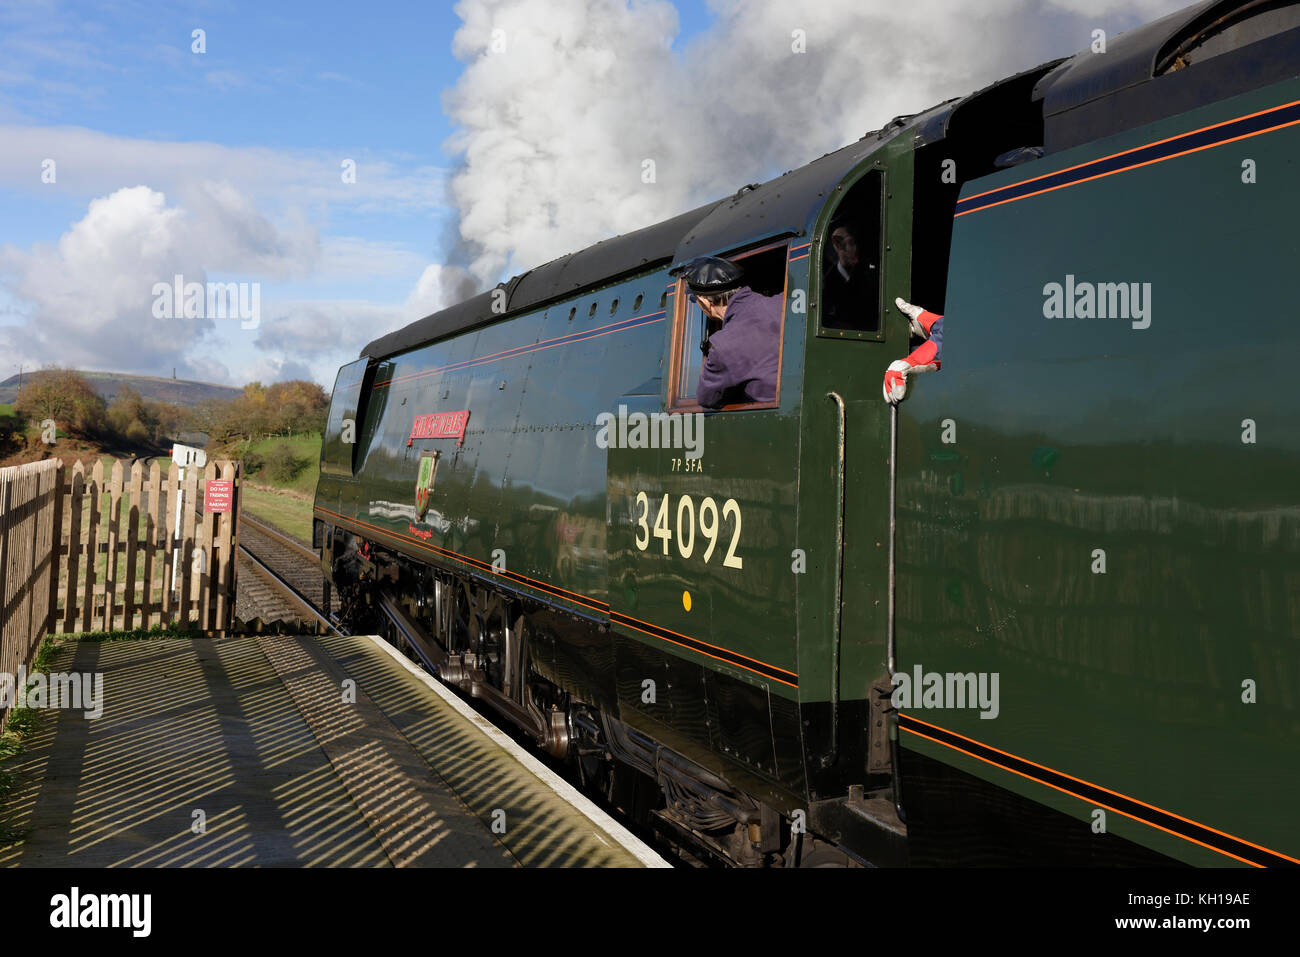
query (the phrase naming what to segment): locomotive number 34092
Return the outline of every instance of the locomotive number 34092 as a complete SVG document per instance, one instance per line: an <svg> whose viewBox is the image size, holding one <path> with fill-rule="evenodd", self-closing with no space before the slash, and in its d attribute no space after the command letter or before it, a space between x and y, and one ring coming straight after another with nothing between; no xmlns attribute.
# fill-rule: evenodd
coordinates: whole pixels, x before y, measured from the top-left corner
<svg viewBox="0 0 1300 957"><path fill-rule="evenodd" d="M693 555L696 545L697 511L695 502L690 495L680 496L676 504L675 535L669 526L671 514L670 495L663 494L654 521L653 532L649 523L651 508L650 498L645 491L637 492L635 502L640 514L636 518L636 547L643 552L649 548L652 535L661 540L663 555L669 555L669 541L676 540L678 553L685 559ZM722 522L734 519L734 526L723 562L724 567L743 569L743 559L736 554L741 532L742 519L740 506L735 499L726 499L721 508L721 514L714 498L706 496L698 505L698 527L701 537L708 540L702 556L706 564L710 561L719 542Z"/></svg>

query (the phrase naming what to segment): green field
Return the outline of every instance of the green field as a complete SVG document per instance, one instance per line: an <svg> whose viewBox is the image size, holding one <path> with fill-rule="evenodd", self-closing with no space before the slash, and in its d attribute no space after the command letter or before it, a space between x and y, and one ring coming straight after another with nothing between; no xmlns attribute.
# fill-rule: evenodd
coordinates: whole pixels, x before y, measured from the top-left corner
<svg viewBox="0 0 1300 957"><path fill-rule="evenodd" d="M317 432L287 437L272 437L241 445L231 451L232 456L237 455L246 459L251 456L267 461L278 446L286 444L301 466L295 476L287 482L278 481L271 476L269 466L264 466L258 471L249 473L247 477L258 485L285 489L314 497L319 471L321 437Z"/></svg>
<svg viewBox="0 0 1300 957"><path fill-rule="evenodd" d="M241 480L241 507L246 513L269 523L306 543L311 541L312 501L319 469L319 435L263 440L250 445L253 452L264 457L277 442L289 442L297 458L309 458L311 466L305 466L289 485L282 487L275 486L265 468ZM159 459L163 473L167 475L171 464L171 459ZM222 455L239 455L241 450L237 448Z"/></svg>
<svg viewBox="0 0 1300 957"><path fill-rule="evenodd" d="M298 495L264 489L244 483L241 489L242 510L247 514L270 523L305 543L310 543L312 534L312 500Z"/></svg>

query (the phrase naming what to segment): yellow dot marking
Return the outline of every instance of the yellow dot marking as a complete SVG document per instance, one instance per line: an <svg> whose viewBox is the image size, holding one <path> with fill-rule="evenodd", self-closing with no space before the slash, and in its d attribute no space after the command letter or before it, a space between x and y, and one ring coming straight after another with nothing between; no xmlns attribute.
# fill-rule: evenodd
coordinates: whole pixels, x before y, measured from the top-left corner
<svg viewBox="0 0 1300 957"><path fill-rule="evenodd" d="M689 612L692 606L692 599L689 591L683 591L682 596L682 603L685 610Z"/></svg>

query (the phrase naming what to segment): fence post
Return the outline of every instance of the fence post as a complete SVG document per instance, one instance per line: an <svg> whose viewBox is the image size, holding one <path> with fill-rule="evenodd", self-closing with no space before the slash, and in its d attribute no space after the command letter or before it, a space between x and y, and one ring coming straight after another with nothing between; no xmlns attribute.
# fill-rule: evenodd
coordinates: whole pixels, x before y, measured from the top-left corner
<svg viewBox="0 0 1300 957"><path fill-rule="evenodd" d="M33 611L35 580L34 582L37 523L36 507L39 476L35 469L20 467L19 488L21 499L19 540L17 553L19 557L18 580L22 589L22 596L17 615L17 632L15 650L19 650L19 663L24 662L32 640L34 619Z"/></svg>
<svg viewBox="0 0 1300 957"><path fill-rule="evenodd" d="M10 642L12 630L10 620L17 591L15 574L17 564L14 552L14 542L8 533L14 522L14 509L17 496L16 484L18 468L0 468L0 668L12 674L17 670L11 661Z"/></svg>
<svg viewBox="0 0 1300 957"><path fill-rule="evenodd" d="M144 583L145 581L143 627L147 629L153 626L156 614L158 623L162 622L162 592L156 602L153 597L156 575L162 570L155 567L155 558L159 550L159 529L166 526L165 511L162 507L163 491L162 474L158 459L150 463L147 494L150 504L145 515Z"/></svg>
<svg viewBox="0 0 1300 957"><path fill-rule="evenodd" d="M68 504L70 515L68 539L68 567L62 631L66 633L75 631L79 608L78 603L80 562L82 556L81 533L85 493L85 480L84 467L79 459L74 466L69 477L69 500Z"/></svg>
<svg viewBox="0 0 1300 957"><path fill-rule="evenodd" d="M127 631L132 630L135 626L139 525L140 508L142 496L144 463L136 459L130 466L132 472L125 490L129 497L125 552L125 575L123 617L122 628Z"/></svg>
<svg viewBox="0 0 1300 957"><path fill-rule="evenodd" d="M167 493L161 513L162 517L162 535L164 546L162 552L164 564L163 570L162 621L167 622L174 620L175 603L174 594L175 586L173 579L175 542L173 512L176 506L178 490L178 468L173 462L167 473Z"/></svg>
<svg viewBox="0 0 1300 957"><path fill-rule="evenodd" d="M240 462L224 461L221 468L221 479L232 482L232 491L230 511L218 516L219 521L214 552L220 550L221 560L215 581L217 590L217 614L216 627L222 635L231 627L237 596L237 579L238 557L237 534L241 489L240 479L242 471Z"/></svg>
<svg viewBox="0 0 1300 957"><path fill-rule="evenodd" d="M82 614L82 631L91 632L94 611L96 582L97 578L98 546L100 519L100 502L103 486L103 462L97 459L92 468L87 486L88 509L86 546L85 592Z"/></svg>
<svg viewBox="0 0 1300 957"><path fill-rule="evenodd" d="M117 567L117 555L119 543L120 514L123 485L123 469L121 460L115 460L111 469L108 486L109 498L107 517L108 521L107 534L107 556L105 570L105 606L103 620L103 631L112 631L114 627L118 580Z"/></svg>
<svg viewBox="0 0 1300 957"><path fill-rule="evenodd" d="M58 601L61 584L63 538L64 534L63 527L65 482L65 466L62 460L58 460L52 472L52 487L53 505L50 523L51 535L51 572L48 609L46 619L46 633L53 634L56 630L59 617Z"/></svg>
<svg viewBox="0 0 1300 957"><path fill-rule="evenodd" d="M50 627L57 599L59 538L55 531L55 516L60 514L59 503L61 468L56 460L0 469L0 670L12 675L31 663L36 649ZM10 709L6 707L0 715L0 722L7 717Z"/></svg>
<svg viewBox="0 0 1300 957"><path fill-rule="evenodd" d="M209 459L204 467L196 504L202 509L195 535L195 551L203 553L203 567L198 576L199 590L198 612L200 627L206 631L212 628L211 614L213 610L213 584L216 580L215 571L216 560L214 526L220 515L210 515L206 509L206 485L219 476L216 462Z"/></svg>

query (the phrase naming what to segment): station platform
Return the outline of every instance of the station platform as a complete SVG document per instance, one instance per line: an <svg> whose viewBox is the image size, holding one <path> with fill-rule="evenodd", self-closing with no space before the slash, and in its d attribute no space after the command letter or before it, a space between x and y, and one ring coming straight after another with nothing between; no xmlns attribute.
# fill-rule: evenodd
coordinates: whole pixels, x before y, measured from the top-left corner
<svg viewBox="0 0 1300 957"><path fill-rule="evenodd" d="M5 801L8 829L27 833L23 842L0 848L0 867L282 866L286 867L666 867L665 861L539 761L378 637L274 637L65 643L58 650L47 672L103 675L103 714L89 720L81 710L49 710L12 767L17 781Z"/></svg>

